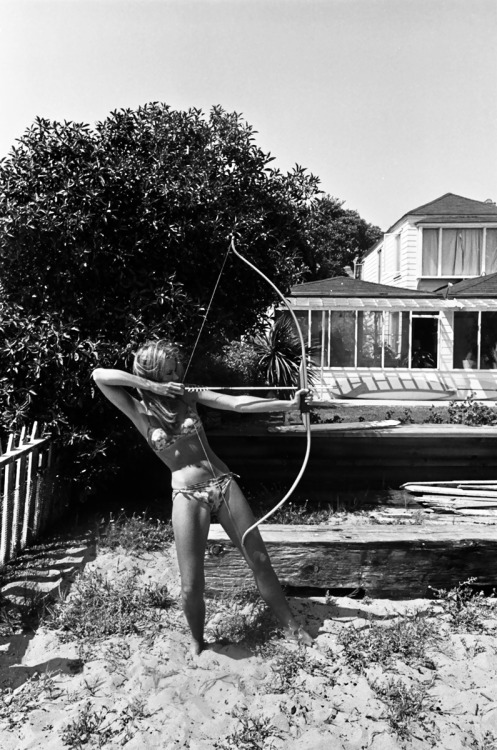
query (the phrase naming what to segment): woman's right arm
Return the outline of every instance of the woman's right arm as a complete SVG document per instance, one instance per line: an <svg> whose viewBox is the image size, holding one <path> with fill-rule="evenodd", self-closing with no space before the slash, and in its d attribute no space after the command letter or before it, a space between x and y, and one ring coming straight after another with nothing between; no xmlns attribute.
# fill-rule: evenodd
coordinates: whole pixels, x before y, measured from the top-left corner
<svg viewBox="0 0 497 750"><path fill-rule="evenodd" d="M184 388L183 384L177 383L158 383L118 369L96 368L92 374L93 380L108 400L124 413L140 430L143 412L140 402L129 394L126 388L134 388L138 390L147 390L160 395L171 397L182 395Z"/></svg>
<svg viewBox="0 0 497 750"><path fill-rule="evenodd" d="M127 372L115 369L97 368L92 372L92 378L97 386L108 400L128 417L137 427L141 417L141 413L139 401L131 396L125 388L130 387L139 388L144 386L136 381L143 380Z"/></svg>

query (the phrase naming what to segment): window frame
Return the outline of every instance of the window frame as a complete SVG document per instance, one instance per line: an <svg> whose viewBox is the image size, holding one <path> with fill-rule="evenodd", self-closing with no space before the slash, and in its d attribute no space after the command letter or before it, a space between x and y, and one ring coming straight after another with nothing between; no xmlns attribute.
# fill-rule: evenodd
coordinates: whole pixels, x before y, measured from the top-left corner
<svg viewBox="0 0 497 750"><path fill-rule="evenodd" d="M312 329L312 314L321 314L322 329L321 334L321 348L320 357L322 364L314 366L321 370L339 368L343 369L352 368L362 370L369 370L408 371L424 369L412 367L412 324L413 318L428 317L437 319L437 360L435 368L429 368L433 370L440 370L440 357L441 319L440 310L364 310L341 308L334 309L300 308L295 307L294 312L307 312L307 338L304 342L310 356L311 351ZM400 367L385 367L385 315L394 312L409 313L408 354L408 365ZM330 365L331 355L331 333L330 316L332 312L354 313L354 363L349 365ZM358 340L359 312L381 312L381 365L358 365Z"/></svg>
<svg viewBox="0 0 497 750"><path fill-rule="evenodd" d="M481 275L485 275L486 255L487 230L492 229L497 229L497 222L490 222L483 225L478 223L470 223L462 225L460 223L436 224L426 224L421 227L421 237L420 270L419 277L423 279L461 279L461 274L456 275L442 274L442 233L444 229L454 229L458 230L471 229L479 229L483 230L481 257L481 266L478 274L464 275L464 278L477 278ZM423 263L423 233L425 229L438 230L437 253L437 275L425 275L422 273Z"/></svg>

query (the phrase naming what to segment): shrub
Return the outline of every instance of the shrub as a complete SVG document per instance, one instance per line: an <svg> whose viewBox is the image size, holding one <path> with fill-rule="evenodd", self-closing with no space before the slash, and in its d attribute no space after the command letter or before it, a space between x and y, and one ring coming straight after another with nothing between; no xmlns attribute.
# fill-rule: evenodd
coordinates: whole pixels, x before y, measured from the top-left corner
<svg viewBox="0 0 497 750"><path fill-rule="evenodd" d="M207 118L198 110L179 112L156 102L135 110L116 111L94 128L73 122L59 123L37 118L0 166L0 396L5 407L0 424L6 431L26 420L42 421L68 445L66 468L69 476L77 476L84 495L95 491L104 474L135 462L138 442L124 426L123 420L94 390L89 376L96 366L129 368L135 349L147 338L170 337L192 346L227 252L229 236L236 229L238 247L284 289L296 281L304 270L302 214L317 191L317 179L298 166L288 176L270 168L271 157L256 146L252 128L237 115L215 107ZM194 359L190 378L201 383L210 362L200 353L221 351L226 342L257 328L274 298L273 291L239 262L227 263L208 317L198 355Z"/></svg>

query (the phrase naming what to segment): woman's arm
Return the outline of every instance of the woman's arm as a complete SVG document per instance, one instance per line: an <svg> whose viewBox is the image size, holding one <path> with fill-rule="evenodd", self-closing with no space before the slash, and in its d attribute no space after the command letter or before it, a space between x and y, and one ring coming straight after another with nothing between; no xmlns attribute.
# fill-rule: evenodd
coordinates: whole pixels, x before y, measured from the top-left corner
<svg viewBox="0 0 497 750"><path fill-rule="evenodd" d="M143 409L139 401L132 397L125 388L135 388L139 390L147 390L160 395L171 397L183 395L184 389L183 384L174 382L166 383L160 383L142 378L122 370L102 368L96 368L92 374L93 380L106 398L131 419L140 430Z"/></svg>
<svg viewBox="0 0 497 750"><path fill-rule="evenodd" d="M306 389L297 390L292 400L285 400L255 397L247 395L239 396L232 396L212 391L200 391L197 397L197 402L216 409L245 413L288 412L300 408L301 400L301 396L306 396L310 392Z"/></svg>

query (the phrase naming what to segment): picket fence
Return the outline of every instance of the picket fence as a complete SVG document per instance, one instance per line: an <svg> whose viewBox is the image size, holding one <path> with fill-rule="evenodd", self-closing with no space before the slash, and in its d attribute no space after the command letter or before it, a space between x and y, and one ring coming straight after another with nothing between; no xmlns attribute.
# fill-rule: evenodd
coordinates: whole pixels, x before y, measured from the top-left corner
<svg viewBox="0 0 497 750"><path fill-rule="evenodd" d="M40 437L39 425L35 422L30 431L24 426L18 435L9 434L5 454L0 443L0 568L15 557L31 542L35 540L60 511L60 500L59 493L55 491L52 437Z"/></svg>

